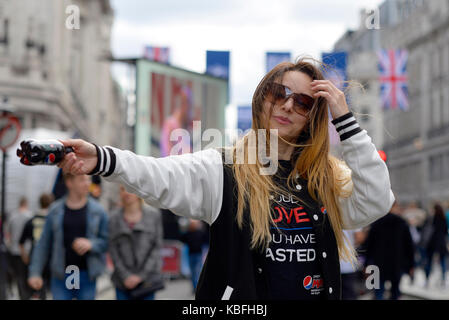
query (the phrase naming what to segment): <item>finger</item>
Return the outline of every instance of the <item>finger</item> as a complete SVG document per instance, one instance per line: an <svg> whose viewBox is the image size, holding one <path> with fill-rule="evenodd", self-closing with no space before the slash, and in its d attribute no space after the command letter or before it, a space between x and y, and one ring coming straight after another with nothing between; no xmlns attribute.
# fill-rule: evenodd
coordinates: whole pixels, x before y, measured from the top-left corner
<svg viewBox="0 0 449 320"><path fill-rule="evenodd" d="M57 165L58 167L62 169L67 162L66 156L67 157L66 155Z"/></svg>
<svg viewBox="0 0 449 320"><path fill-rule="evenodd" d="M327 99L327 100L332 99L332 95L328 92L324 91L319 91L315 93L312 95L316 97L320 97L320 96Z"/></svg>
<svg viewBox="0 0 449 320"><path fill-rule="evenodd" d="M316 80L311 83L312 86L321 85L327 85L333 90L338 90L337 86L331 81L329 80Z"/></svg>
<svg viewBox="0 0 449 320"><path fill-rule="evenodd" d="M70 139L62 140L58 139L64 146L69 147L69 146L75 148L75 149L80 148L82 147L85 142L84 140L80 139Z"/></svg>
<svg viewBox="0 0 449 320"><path fill-rule="evenodd" d="M334 89L328 84L315 84L317 85L312 85L312 90L323 90L327 91L331 93L334 93Z"/></svg>
<svg viewBox="0 0 449 320"><path fill-rule="evenodd" d="M64 172L71 172L71 169L72 167L75 163L77 159L75 155L71 153L65 157L68 158L62 169L63 169Z"/></svg>
<svg viewBox="0 0 449 320"><path fill-rule="evenodd" d="M77 170L76 174L79 175L87 173L85 168L84 166L84 162L82 161L81 160L79 164L80 166L78 170Z"/></svg>
<svg viewBox="0 0 449 320"><path fill-rule="evenodd" d="M76 175L83 174L81 173L82 169L83 163L84 162L80 161L79 162L74 164L71 169L71 174Z"/></svg>
<svg viewBox="0 0 449 320"><path fill-rule="evenodd" d="M325 79L323 80L313 80L311 84L313 85L314 84L327 84L334 85L332 81Z"/></svg>

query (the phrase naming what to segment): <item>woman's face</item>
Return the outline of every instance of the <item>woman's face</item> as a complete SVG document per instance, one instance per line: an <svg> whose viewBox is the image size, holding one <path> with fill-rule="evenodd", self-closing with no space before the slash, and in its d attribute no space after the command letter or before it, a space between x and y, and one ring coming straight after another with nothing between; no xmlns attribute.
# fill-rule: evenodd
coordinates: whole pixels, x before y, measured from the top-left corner
<svg viewBox="0 0 449 320"><path fill-rule="evenodd" d="M270 120L269 118L270 129L278 129L278 135L284 139L290 141L295 141L308 122L308 118L296 112L293 107L293 99L289 98L285 103L281 105L275 104L272 113ZM278 82L287 87L294 93L299 93L306 94L312 98L314 92L311 87L312 78L306 74L298 71L290 71L285 73L283 79L278 81ZM264 112L265 116L268 116L272 103L266 100L264 101Z"/></svg>
<svg viewBox="0 0 449 320"><path fill-rule="evenodd" d="M127 192L123 186L120 186L120 196L122 204L125 207L127 207L135 203L140 201L140 198L134 194Z"/></svg>

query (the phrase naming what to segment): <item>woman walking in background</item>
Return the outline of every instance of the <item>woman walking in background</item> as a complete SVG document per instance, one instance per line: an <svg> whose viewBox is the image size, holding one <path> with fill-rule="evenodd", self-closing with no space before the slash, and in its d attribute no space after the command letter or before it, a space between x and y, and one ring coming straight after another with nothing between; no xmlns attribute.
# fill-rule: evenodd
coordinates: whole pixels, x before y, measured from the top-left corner
<svg viewBox="0 0 449 320"><path fill-rule="evenodd" d="M446 285L445 278L446 266L447 244L447 240L448 228L445 215L443 209L441 205L437 203L434 206L434 214L432 224L432 234L426 248L427 252L427 261L425 269L426 277L426 287L430 286L429 285L429 279L432 267L434 254L438 253L440 261L442 272L442 280L441 284L444 288Z"/></svg>
<svg viewBox="0 0 449 320"><path fill-rule="evenodd" d="M114 271L112 275L112 281L116 288L116 292L117 300L153 300L155 291L163 288L163 279L161 271L162 265L161 249L163 236L162 231L162 224L159 210L146 206L140 198L133 194L126 192L125 188L121 185L120 190L120 196L122 204L122 208L112 216L109 227L110 229L110 241L109 250L114 266Z"/></svg>

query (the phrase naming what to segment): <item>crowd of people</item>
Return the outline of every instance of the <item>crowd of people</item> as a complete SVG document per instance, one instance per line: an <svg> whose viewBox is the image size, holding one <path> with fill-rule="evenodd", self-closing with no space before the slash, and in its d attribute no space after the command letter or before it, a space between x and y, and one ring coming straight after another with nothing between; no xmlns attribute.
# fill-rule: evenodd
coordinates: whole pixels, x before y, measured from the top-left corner
<svg viewBox="0 0 449 320"><path fill-rule="evenodd" d="M8 296L13 298L13 292L17 292L20 300L37 299L46 300L49 296L56 300L92 300L96 298L97 280L106 270L106 254L112 259L113 267L111 275L111 282L115 288L116 300L153 300L156 292L164 288L163 258L161 253L164 239L163 223L160 210L145 204L142 199L120 187L118 207L108 214L98 200L99 196L98 192L92 193L91 177L86 175L76 176L64 173L63 180L67 191L65 195L54 201L54 195L45 193L39 197L39 210L30 210L26 197L20 199L18 208L9 214L5 224L5 240L8 250ZM179 239L185 242L189 258L190 274L192 281L192 289L195 290L203 260L200 253L206 240L202 221L191 220L186 230L180 229ZM73 274L78 276L78 280L74 280Z"/></svg>
<svg viewBox="0 0 449 320"><path fill-rule="evenodd" d="M353 242L358 251L358 261L356 265L352 266L346 263L341 264L343 287L343 299L354 299L367 293L366 283L367 277L371 274L366 270L370 266L377 266L379 271L379 282L374 291L374 298L380 300L387 298L394 300L401 298L400 283L403 276L408 274L412 285L422 286L426 289L430 290L430 277L436 263L439 263L441 272L437 286L441 289L446 289L448 285L446 278L446 262L448 250L449 202L443 203L435 202L429 205L428 210L423 209L419 202L401 203L396 200L389 213L366 228L350 231L346 233L349 240ZM425 273L425 280L424 284L418 282L415 276L417 268ZM385 285L388 281L390 285L389 295L386 294Z"/></svg>
<svg viewBox="0 0 449 320"><path fill-rule="evenodd" d="M52 194L42 194L39 199L39 209L30 211L26 197L20 199L18 208L10 214L6 226L8 253L9 286L16 285L20 299L46 299L50 292L53 299L95 299L96 289L96 279L104 272L106 252L110 255L114 267L111 276L111 281L115 288L117 299L154 299L156 291L164 288L161 251L164 238L163 221L160 210L147 205L137 196L127 192L122 185L119 192L120 206L108 215L90 192L90 178L86 176L73 176L65 173L64 179L68 194L55 202ZM407 274L413 282L416 269L423 269L426 277L425 288L429 288L429 278L435 263L439 262L441 271L440 286L446 288L446 262L448 250L449 203L435 203L427 212L416 202L403 205L396 201L388 214L366 228L353 230L345 230L345 235L358 250L358 263L354 266L347 262L341 261L342 298L350 300L357 299L368 291L364 283L367 277L366 268L371 265L378 266L380 273L379 286L373 290L375 299L385 299L385 283L390 282L389 299L399 299L401 295L399 287L402 276ZM204 259L204 246L208 240L207 233L201 221L189 219L183 229L175 218L176 236L169 237L184 242L188 252L188 263L191 274L192 288L194 292ZM68 288L66 283L69 276L66 268L71 265L78 266L80 278L79 289Z"/></svg>

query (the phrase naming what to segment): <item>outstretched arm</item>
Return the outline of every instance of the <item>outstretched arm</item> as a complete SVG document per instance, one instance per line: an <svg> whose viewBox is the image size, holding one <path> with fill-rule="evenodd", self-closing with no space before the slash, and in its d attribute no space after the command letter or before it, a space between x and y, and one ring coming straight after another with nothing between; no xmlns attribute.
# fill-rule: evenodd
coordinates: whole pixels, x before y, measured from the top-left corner
<svg viewBox="0 0 449 320"><path fill-rule="evenodd" d="M73 174L90 174L103 176L107 181L118 182L124 185L127 191L139 196L152 206L171 210L175 214L195 219L199 219L211 224L215 221L221 209L223 193L223 174L222 157L219 151L213 149L209 149L189 154L177 155L159 158L137 155L130 151L125 151L110 146L99 147L82 140L73 140L61 141L64 145L73 147L75 152L68 154L58 166L62 168L64 172L69 172Z"/></svg>

